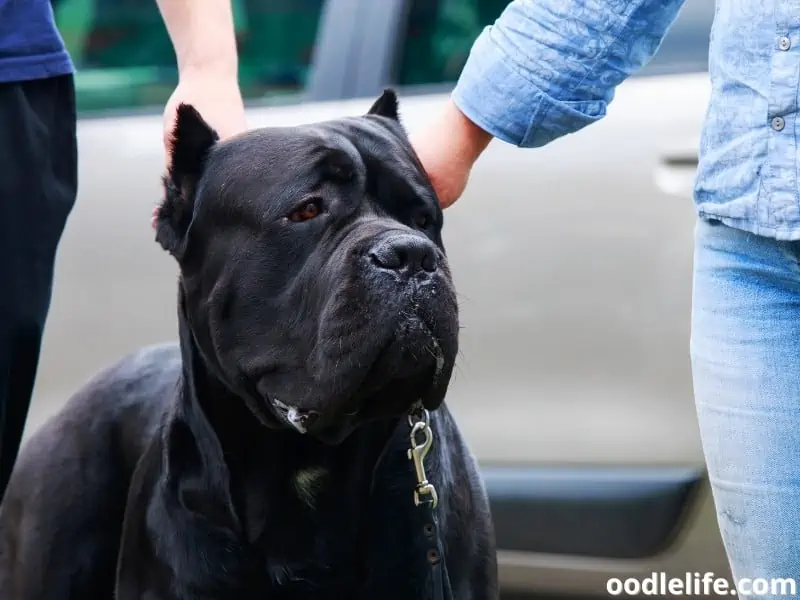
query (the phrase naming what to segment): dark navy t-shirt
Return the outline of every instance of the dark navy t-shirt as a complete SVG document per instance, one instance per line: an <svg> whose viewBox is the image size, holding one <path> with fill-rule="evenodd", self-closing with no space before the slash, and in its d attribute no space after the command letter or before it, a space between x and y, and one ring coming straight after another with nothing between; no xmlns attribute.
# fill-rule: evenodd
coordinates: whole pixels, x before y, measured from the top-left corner
<svg viewBox="0 0 800 600"><path fill-rule="evenodd" d="M0 82L21 81L45 78L72 73L73 65L55 24L52 6L50 0L0 0Z"/></svg>

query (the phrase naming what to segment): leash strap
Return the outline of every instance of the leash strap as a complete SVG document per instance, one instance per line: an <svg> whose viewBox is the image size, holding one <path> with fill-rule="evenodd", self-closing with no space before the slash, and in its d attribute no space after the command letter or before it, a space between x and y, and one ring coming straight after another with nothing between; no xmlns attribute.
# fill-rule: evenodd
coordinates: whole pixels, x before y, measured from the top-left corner
<svg viewBox="0 0 800 600"><path fill-rule="evenodd" d="M432 600L452 600L453 596L446 564L443 546L435 511L439 501L436 487L427 480L424 465L424 460L433 443L433 433L429 423L429 412L421 406L416 406L409 414L409 424L411 428L408 458L413 462L417 481L414 491L414 502L418 509L417 513L418 517L417 522L421 535L422 547L429 570L426 586L426 597ZM418 439L422 435L422 442Z"/></svg>
<svg viewBox="0 0 800 600"><path fill-rule="evenodd" d="M420 513L422 525L422 537L424 544L426 561L429 567L429 576L427 580L427 590L426 597L432 600L451 600L453 597L439 530L437 521L431 502L426 502L420 505Z"/></svg>

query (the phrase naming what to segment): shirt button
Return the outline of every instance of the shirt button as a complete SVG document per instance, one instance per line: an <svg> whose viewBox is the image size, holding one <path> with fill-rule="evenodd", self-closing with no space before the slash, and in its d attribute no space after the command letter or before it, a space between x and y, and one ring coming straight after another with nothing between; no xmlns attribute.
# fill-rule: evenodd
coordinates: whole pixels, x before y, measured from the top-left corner
<svg viewBox="0 0 800 600"><path fill-rule="evenodd" d="M772 128L776 131L780 131L784 129L785 121L783 117L777 116L771 119L771 124Z"/></svg>
<svg viewBox="0 0 800 600"><path fill-rule="evenodd" d="M783 36L779 38L778 42L778 46L780 50L784 51L788 50L791 46L791 42L789 38L785 36Z"/></svg>

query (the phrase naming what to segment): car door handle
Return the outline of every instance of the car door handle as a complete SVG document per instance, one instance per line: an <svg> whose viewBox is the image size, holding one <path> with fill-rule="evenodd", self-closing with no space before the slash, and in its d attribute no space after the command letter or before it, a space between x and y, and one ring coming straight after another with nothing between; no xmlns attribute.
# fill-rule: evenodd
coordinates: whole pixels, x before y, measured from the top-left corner
<svg viewBox="0 0 800 600"><path fill-rule="evenodd" d="M687 153L685 154L667 154L662 157L662 162L665 166L676 169L683 169L687 168L696 169L699 161L697 153Z"/></svg>
<svg viewBox="0 0 800 600"><path fill-rule="evenodd" d="M694 151L664 153L661 157L655 171L654 177L656 186L665 194L684 197L691 197L693 193L695 177L698 165L698 154Z"/></svg>

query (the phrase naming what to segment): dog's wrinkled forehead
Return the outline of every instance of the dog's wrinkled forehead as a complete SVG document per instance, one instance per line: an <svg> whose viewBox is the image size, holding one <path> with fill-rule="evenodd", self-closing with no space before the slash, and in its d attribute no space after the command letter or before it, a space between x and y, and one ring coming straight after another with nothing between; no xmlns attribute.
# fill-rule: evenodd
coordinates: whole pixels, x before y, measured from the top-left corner
<svg viewBox="0 0 800 600"><path fill-rule="evenodd" d="M432 190L399 124L380 117L352 117L307 125L254 130L215 147L209 155L203 179L198 190L200 194L215 198L214 203L218 210L230 209L230 203L269 198L270 202L261 208L269 212L271 203L279 211L281 199L296 199L314 191L324 184L356 185L373 198L390 196L422 198L435 204Z"/></svg>

